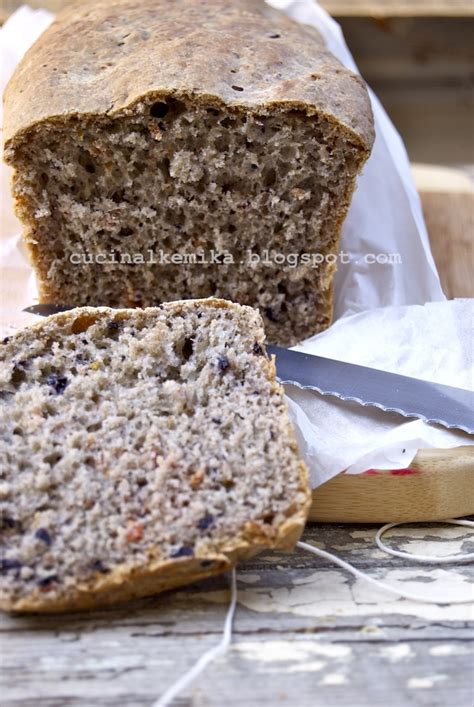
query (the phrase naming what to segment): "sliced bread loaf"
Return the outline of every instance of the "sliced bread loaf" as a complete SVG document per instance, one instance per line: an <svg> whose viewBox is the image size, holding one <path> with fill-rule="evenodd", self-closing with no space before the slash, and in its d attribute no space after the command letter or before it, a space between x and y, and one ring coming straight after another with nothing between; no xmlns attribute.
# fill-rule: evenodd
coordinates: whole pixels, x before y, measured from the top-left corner
<svg viewBox="0 0 474 707"><path fill-rule="evenodd" d="M38 274L42 301L75 305L148 306L175 299L217 296L260 308L270 342L292 344L328 326L332 313L332 282L341 226L347 212L357 175L369 154L373 140L373 120L364 81L343 67L328 51L321 36L311 28L294 22L257 0L88 0L65 11L26 55L7 88L5 99L5 158L16 170L14 189L18 214L25 226L25 238Z"/></svg>
<svg viewBox="0 0 474 707"><path fill-rule="evenodd" d="M0 343L0 445L1 557L0 608L12 611L57 611L86 608L150 594L228 569L238 560L266 548L292 548L303 528L309 503L308 477L297 451L280 385L275 380L274 363L266 357L261 319L257 311L218 299L169 303L158 308L127 310L81 308L53 316Z"/></svg>

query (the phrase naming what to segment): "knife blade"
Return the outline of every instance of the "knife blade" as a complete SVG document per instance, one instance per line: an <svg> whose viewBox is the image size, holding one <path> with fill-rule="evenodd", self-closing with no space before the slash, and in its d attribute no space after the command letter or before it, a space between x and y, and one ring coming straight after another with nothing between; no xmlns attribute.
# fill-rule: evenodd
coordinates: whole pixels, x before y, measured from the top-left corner
<svg viewBox="0 0 474 707"><path fill-rule="evenodd" d="M400 375L354 364L268 345L267 350L269 354L275 355L278 380L283 383L295 385L300 388L314 390L321 394L396 413L408 418L417 418L431 424L438 424L450 429L458 429L474 435L474 395L471 391Z"/></svg>
<svg viewBox="0 0 474 707"><path fill-rule="evenodd" d="M408 418L418 418L430 424L438 424L450 429L458 429L474 435L474 393L470 391L345 362L268 345L267 350L268 354L275 355L278 379L284 384L292 384L304 389L311 389L321 394L335 397L341 400L354 402L364 406L375 407L387 412L394 412ZM25 308L24 311L41 316L47 316L73 308L69 305L39 304Z"/></svg>
<svg viewBox="0 0 474 707"><path fill-rule="evenodd" d="M23 309L24 312L46 317L55 314L59 313L73 309L73 307L66 305L46 303L41 303L34 305L30 306Z"/></svg>

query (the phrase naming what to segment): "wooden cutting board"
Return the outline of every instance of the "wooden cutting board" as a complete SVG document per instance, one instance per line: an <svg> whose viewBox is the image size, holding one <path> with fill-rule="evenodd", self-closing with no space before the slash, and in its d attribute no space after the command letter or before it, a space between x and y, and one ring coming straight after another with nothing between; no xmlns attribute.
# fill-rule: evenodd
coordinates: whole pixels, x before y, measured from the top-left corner
<svg viewBox="0 0 474 707"><path fill-rule="evenodd" d="M435 449L420 450L408 469L389 471L369 470L363 474L355 475L340 474L313 491L313 501L309 516L309 520L326 522L375 523L422 520L437 520L474 514L474 445L447 450Z"/></svg>
<svg viewBox="0 0 474 707"><path fill-rule="evenodd" d="M448 450L426 449L419 451L409 469L389 471L368 470L365 474L357 475L340 474L314 491L309 519L322 522L379 523L420 520L437 520L474 514L474 446L466 446ZM434 257L438 267L443 288L449 298L474 296L472 265L473 260L472 219L474 204L472 181L465 172L442 167L415 165L413 171L423 207Z"/></svg>

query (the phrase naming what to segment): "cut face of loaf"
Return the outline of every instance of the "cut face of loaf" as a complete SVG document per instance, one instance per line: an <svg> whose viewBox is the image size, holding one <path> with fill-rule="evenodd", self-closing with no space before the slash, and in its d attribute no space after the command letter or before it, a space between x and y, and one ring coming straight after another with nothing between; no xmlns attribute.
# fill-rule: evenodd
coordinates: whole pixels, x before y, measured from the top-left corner
<svg viewBox="0 0 474 707"><path fill-rule="evenodd" d="M93 0L64 13L26 57L6 93L6 158L15 168L14 192L19 216L25 224L25 238L39 277L41 300L72 305L149 306L173 299L219 296L260 308L270 342L292 344L324 328L331 322L333 257L338 251L341 225L347 211L357 176L370 151L374 133L366 87L328 53L318 33L294 23L261 3L245 0L235 2L187 0L172 2L114 0L106 3Z"/></svg>
<svg viewBox="0 0 474 707"><path fill-rule="evenodd" d="M0 380L1 558L0 607L9 611L55 611L88 608L149 594L186 583L230 568L238 558L249 556L266 547L291 548L303 529L309 501L306 471L298 455L280 385L275 382L273 363L266 357L261 319L255 310L219 300L176 302L144 310L78 309L54 316L0 343Z"/></svg>

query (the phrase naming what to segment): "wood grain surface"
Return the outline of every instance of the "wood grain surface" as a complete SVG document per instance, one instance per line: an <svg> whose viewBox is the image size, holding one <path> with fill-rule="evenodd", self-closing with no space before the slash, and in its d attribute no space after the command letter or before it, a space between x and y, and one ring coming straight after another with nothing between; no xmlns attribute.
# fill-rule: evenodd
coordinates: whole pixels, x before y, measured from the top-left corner
<svg viewBox="0 0 474 707"><path fill-rule="evenodd" d="M320 522L379 523L419 520L432 520L466 516L474 513L474 445L452 449L421 449L407 470L371 472L361 475L339 475L313 491L313 500L309 518Z"/></svg>
<svg viewBox="0 0 474 707"><path fill-rule="evenodd" d="M463 297L474 297L474 195L473 180L468 172L450 168L424 165L415 165L413 171L417 187L419 191L434 258L438 268L442 285L448 298Z"/></svg>
<svg viewBox="0 0 474 707"><path fill-rule="evenodd" d="M320 4L331 14L337 17L358 16L367 16L375 18L438 16L437 17L474 16L474 4L468 0L320 0Z"/></svg>
<svg viewBox="0 0 474 707"><path fill-rule="evenodd" d="M404 17L409 16L470 16L474 15L473 3L468 0L321 0L321 5L334 16ZM49 9L54 12L58 12L59 10L77 0L29 0L28 5L32 7L41 7ZM0 17L5 18L21 5L26 3L21 0L0 0Z"/></svg>
<svg viewBox="0 0 474 707"><path fill-rule="evenodd" d="M441 606L399 600L356 579L330 563L298 550L293 553L266 553L238 567L239 596L233 644L228 653L213 664L174 702L175 707L400 707L472 707L473 616L471 605ZM229 597L227 577L220 577L180 590L105 611L59 617L0 617L3 671L1 688L2 707L147 707L205 651L219 641ZM374 546L374 527L318 526L310 523L303 539L342 557L373 576L397 586L434 597L467 596L474 572L473 565L421 566L385 555ZM407 551L451 554L474 549L473 536L464 528L434 526L403 528L385 539L396 548Z"/></svg>

